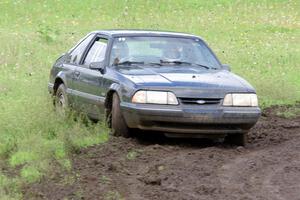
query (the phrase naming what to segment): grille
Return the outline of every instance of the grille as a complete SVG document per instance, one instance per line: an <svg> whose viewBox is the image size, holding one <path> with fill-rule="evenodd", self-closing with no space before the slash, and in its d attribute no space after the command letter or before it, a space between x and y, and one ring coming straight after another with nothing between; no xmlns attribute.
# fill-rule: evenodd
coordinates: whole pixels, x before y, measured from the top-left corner
<svg viewBox="0 0 300 200"><path fill-rule="evenodd" d="M179 98L181 102L181 103L186 104L194 104L199 105L214 104L218 104L222 101L221 100L220 98Z"/></svg>

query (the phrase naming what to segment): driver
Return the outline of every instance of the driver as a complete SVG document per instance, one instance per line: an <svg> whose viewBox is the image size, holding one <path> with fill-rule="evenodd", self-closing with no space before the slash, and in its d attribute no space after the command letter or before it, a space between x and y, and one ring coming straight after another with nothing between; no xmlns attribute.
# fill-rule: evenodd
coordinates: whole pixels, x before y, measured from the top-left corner
<svg viewBox="0 0 300 200"><path fill-rule="evenodd" d="M128 58L129 52L128 46L127 46L126 42L122 41L117 41L117 42L113 44L113 45L111 53L111 57L113 65L115 65L119 63L126 58Z"/></svg>

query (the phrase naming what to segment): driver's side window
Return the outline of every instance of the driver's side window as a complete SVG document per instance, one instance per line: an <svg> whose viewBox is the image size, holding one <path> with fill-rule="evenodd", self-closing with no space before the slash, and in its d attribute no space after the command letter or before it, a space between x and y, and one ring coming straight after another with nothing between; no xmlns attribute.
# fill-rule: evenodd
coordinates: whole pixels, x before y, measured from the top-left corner
<svg viewBox="0 0 300 200"><path fill-rule="evenodd" d="M100 62L104 61L105 57L106 50L107 48L108 40L104 38L99 37L97 38L96 38L89 50L84 60L83 64L84 66L88 66L92 63L95 62Z"/></svg>
<svg viewBox="0 0 300 200"><path fill-rule="evenodd" d="M92 34L90 35L84 39L72 50L71 49L70 58L69 62L72 64L77 65L78 65L84 52L86 48L86 47L92 39L94 36L94 34Z"/></svg>

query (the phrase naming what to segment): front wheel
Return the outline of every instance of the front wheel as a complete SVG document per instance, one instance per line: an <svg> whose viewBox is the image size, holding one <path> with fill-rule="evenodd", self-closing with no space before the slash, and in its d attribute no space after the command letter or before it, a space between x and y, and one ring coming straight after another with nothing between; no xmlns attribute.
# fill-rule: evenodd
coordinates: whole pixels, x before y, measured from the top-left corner
<svg viewBox="0 0 300 200"><path fill-rule="evenodd" d="M111 119L111 121L112 135L117 136L129 137L130 136L129 132L129 128L128 128L123 116L121 112L120 105L120 101L119 96L115 93L114 92L113 97Z"/></svg>

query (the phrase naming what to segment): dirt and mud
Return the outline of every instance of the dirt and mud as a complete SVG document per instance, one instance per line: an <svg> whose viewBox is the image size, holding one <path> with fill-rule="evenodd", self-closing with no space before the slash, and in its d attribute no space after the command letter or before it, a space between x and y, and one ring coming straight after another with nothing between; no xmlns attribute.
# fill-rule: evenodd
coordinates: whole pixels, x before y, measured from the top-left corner
<svg viewBox="0 0 300 200"><path fill-rule="evenodd" d="M145 199L154 200L202 200L218 199L223 200L235 199L242 200L256 199L261 200L300 200L300 116L292 119L281 118L276 115L278 108L266 109L257 124L249 133L249 143L247 147L239 147L220 142L214 142L205 140L185 139L174 139L166 138L156 135L143 135L128 139L120 138L111 138L109 142L82 150L77 154L72 155L73 165L72 172L55 172L49 177L44 179L40 182L24 188L24 199L112 199L141 200Z"/></svg>

